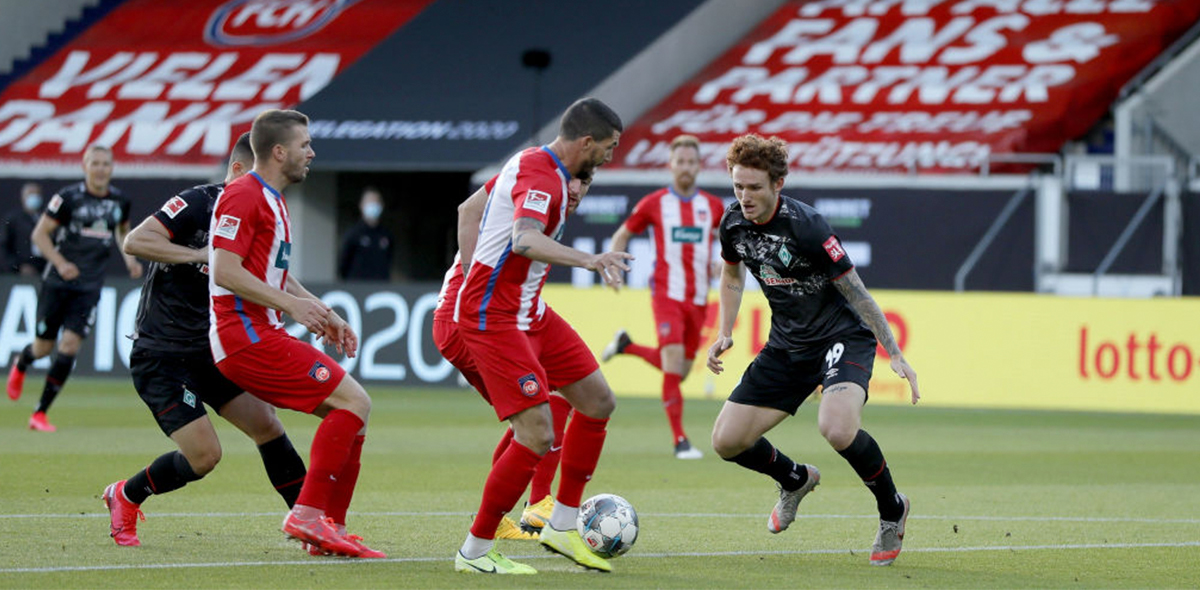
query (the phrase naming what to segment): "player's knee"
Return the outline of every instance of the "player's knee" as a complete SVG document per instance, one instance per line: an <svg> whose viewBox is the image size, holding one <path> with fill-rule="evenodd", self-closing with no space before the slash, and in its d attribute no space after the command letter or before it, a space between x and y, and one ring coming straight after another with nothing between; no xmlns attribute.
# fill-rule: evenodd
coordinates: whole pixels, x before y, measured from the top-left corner
<svg viewBox="0 0 1200 590"><path fill-rule="evenodd" d="M514 424L514 439L522 445L528 448L532 451L540 455L545 455L550 449L554 441L553 430L547 426L546 428L532 427L517 428Z"/></svg>
<svg viewBox="0 0 1200 590"><path fill-rule="evenodd" d="M57 349L59 353L70 356L76 356L81 346L80 340L74 339L64 339L58 343Z"/></svg>
<svg viewBox="0 0 1200 590"><path fill-rule="evenodd" d="M830 419L819 420L818 426L821 434L829 443L835 449L843 449L849 445L854 439L857 434L858 427L845 421Z"/></svg>
<svg viewBox="0 0 1200 590"><path fill-rule="evenodd" d="M185 455L189 465L197 476L202 477L213 471L222 458L222 450L219 444L207 445L202 448Z"/></svg>
<svg viewBox="0 0 1200 590"><path fill-rule="evenodd" d="M277 416L272 415L270 420L266 421L253 435L253 439L258 446L274 440L282 436L286 433L284 428Z"/></svg>
<svg viewBox="0 0 1200 590"><path fill-rule="evenodd" d="M714 452L723 459L728 461L733 459L748 448L738 437L731 436L719 430L714 429L712 437L712 445Z"/></svg>
<svg viewBox="0 0 1200 590"><path fill-rule="evenodd" d="M35 359L43 358L51 353L54 349L55 342L52 340L47 340L38 338L34 340L31 350Z"/></svg>

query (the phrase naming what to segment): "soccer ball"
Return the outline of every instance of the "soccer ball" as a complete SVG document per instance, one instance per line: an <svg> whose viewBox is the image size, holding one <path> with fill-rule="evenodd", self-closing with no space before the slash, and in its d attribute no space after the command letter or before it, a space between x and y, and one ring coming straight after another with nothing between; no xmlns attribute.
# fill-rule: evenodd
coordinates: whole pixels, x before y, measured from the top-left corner
<svg viewBox="0 0 1200 590"><path fill-rule="evenodd" d="M584 501L580 507L577 523L577 529L585 543L593 552L602 557L611 558L624 554L632 547L638 536L638 517L632 505L622 497L611 494L599 494Z"/></svg>

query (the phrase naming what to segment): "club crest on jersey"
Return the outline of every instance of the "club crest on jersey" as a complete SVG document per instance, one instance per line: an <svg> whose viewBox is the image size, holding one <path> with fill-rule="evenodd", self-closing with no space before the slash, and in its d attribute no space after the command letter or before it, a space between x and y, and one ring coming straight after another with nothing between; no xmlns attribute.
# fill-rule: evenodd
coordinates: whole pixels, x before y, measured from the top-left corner
<svg viewBox="0 0 1200 590"><path fill-rule="evenodd" d="M822 244L822 245L833 262L836 262L842 259L846 254L836 236L832 236Z"/></svg>
<svg viewBox="0 0 1200 590"><path fill-rule="evenodd" d="M318 382L323 383L329 380L331 373L329 368L319 361L316 361L309 372L309 376Z"/></svg>
<svg viewBox="0 0 1200 590"><path fill-rule="evenodd" d="M781 261L786 267L790 267L793 257L790 252L785 245L781 245L778 254L778 256Z"/></svg>
<svg viewBox="0 0 1200 590"><path fill-rule="evenodd" d="M550 194L542 191L529 189L524 200L523 208L544 214L548 211L548 207L551 199Z"/></svg>
<svg viewBox="0 0 1200 590"><path fill-rule="evenodd" d="M541 387L534 374L531 373L518 379L518 384L522 393L528 397L533 397L537 395Z"/></svg>
<svg viewBox="0 0 1200 590"><path fill-rule="evenodd" d="M237 234L240 227L240 218L229 215L222 215L219 220L215 231L215 235L232 240L236 239Z"/></svg>
<svg viewBox="0 0 1200 590"><path fill-rule="evenodd" d="M179 196L175 196L163 205L162 210L169 218L173 219L188 206L186 201Z"/></svg>

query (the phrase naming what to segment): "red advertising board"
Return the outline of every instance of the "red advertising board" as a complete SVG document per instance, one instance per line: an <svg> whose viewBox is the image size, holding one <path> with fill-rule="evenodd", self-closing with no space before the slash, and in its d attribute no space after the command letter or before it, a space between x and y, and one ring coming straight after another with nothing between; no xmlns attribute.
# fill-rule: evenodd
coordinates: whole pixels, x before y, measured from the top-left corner
<svg viewBox="0 0 1200 590"><path fill-rule="evenodd" d="M636 122L623 135L615 164L629 168L658 168L666 163L670 138L685 132L701 137L704 167L723 170L726 149L734 137L751 132L788 140L792 168L810 170L909 170L952 172L976 169L990 154L1057 152L1065 142L1086 132L1110 106L1122 85L1200 18L1200 2L1189 0L823 0L788 2L752 32Z"/></svg>
<svg viewBox="0 0 1200 590"><path fill-rule="evenodd" d="M222 160L238 134L248 130L253 117L264 109L291 107L321 90L340 72L426 7L433 0L190 0L186 2L128 0L0 93L0 166L9 167L38 163L78 165L83 149L92 142L111 146L119 166L174 167L210 166Z"/></svg>

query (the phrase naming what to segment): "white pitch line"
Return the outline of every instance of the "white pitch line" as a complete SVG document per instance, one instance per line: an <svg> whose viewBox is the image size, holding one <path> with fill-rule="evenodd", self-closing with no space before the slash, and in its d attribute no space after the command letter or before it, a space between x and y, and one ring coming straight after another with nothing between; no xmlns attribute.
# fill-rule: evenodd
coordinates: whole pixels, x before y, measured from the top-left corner
<svg viewBox="0 0 1200 590"><path fill-rule="evenodd" d="M959 515L929 515L917 514L913 518L917 520L934 520L1056 522L1128 523L1167 524L1200 524L1200 518L1163 519L1136 517L1082 517L1060 516L981 516ZM153 518L213 518L282 517L285 512L182 512L150 513ZM351 516L370 517L414 517L471 516L473 512L443 511L387 511L383 512L351 512ZM760 518L762 514L716 513L639 513L642 517L665 518ZM72 514L0 514L0 519L87 519L109 517L108 513L97 512ZM878 515L843 515L801 514L796 518L817 520L824 519L877 519Z"/></svg>
<svg viewBox="0 0 1200 590"><path fill-rule="evenodd" d="M199 568L263 566L304 566L384 563L453 562L453 558L439 557L411 557L363 560L341 559L197 563L176 563L20 568L0 568L0 574L141 570ZM951 553L1013 551L1116 549L1171 548L1200 547L1200 540L1187 542L1033 545L1023 546L1017 545L962 547L934 547L905 549L905 553ZM624 559L639 558L773 556L842 554L857 554L868 553L867 549L820 549L789 551L740 551L718 552L642 553L628 554ZM523 560L558 559L555 555L543 555L510 555L511 559Z"/></svg>

